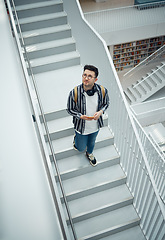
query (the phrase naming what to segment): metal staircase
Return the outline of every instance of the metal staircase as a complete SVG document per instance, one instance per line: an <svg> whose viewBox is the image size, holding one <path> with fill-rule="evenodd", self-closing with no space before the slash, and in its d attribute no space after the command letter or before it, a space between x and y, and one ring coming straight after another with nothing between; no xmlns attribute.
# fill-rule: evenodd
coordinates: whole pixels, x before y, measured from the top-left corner
<svg viewBox="0 0 165 240"><path fill-rule="evenodd" d="M73 74L73 68L79 69L75 72L76 78L81 79L80 71L81 69L80 60L80 56L76 48L76 43L72 35L71 28L68 23L67 19L67 15L63 9L63 1L55 0L50 1L44 1L22 5L16 3L16 8L19 19L20 26L17 24L17 31L21 27L24 43L21 41L22 49L24 44L28 56L28 60L25 54L25 61L30 62L32 69L32 73L27 63L28 75L34 74L38 85L42 103L44 107L47 123L55 155L66 196L77 237L77 239L83 239L136 240L134 239L142 240L146 239L141 230L140 225L140 219L133 205L134 200L126 184L127 177L121 167L120 162L120 156L114 145L114 138L108 126L107 119L105 119L105 127L101 129L96 143L95 154L99 163L95 168L91 167L84 154L81 154L74 150L72 145L73 137L73 127L71 117L67 115L65 110L67 97L65 94L76 82L68 82L67 73ZM72 240L72 233L63 197L51 153L50 158L59 190L62 205L71 238ZM63 94L55 82L58 76L61 77L58 82L62 82ZM53 101L50 94L51 90L54 91ZM58 98L62 95L63 102ZM47 143L47 136L45 133L45 140ZM51 107L47 105L51 101Z"/></svg>
<svg viewBox="0 0 165 240"><path fill-rule="evenodd" d="M139 239L145 239L139 226L140 219L133 206L133 198L126 184L126 177L120 165L120 157L113 143L114 138L110 130L107 125L107 119L105 119L105 126L101 129L96 142L95 155L97 157L98 163L97 167L93 167L92 168L84 154L74 150L72 145L73 139L73 128L71 119L64 110L59 112L59 118L58 116L58 112L54 113L54 119L47 114L46 118L51 120L47 122L55 152L56 160L57 160L66 195L66 198L68 202L77 236L78 239L103 239L107 237L110 239L134 239L134 232L137 232ZM69 227L70 225L66 213L66 220ZM61 202L64 203L63 198L61 195ZM56 171L54 170L55 176L57 181ZM53 169L55 169L53 161L52 163Z"/></svg>
<svg viewBox="0 0 165 240"><path fill-rule="evenodd" d="M44 72L72 66L80 64L80 58L79 54L76 50L75 43L74 39L72 38L71 29L67 21L67 15L63 9L63 5L62 1L56 0L50 1L43 1L24 5L20 5L16 6L16 10L19 18L19 22L24 41L32 69L33 73L36 74Z"/></svg>
<svg viewBox="0 0 165 240"><path fill-rule="evenodd" d="M149 73L147 73L145 77L143 77L135 83L128 87L125 91L125 93L128 99L131 104L143 102L144 101L158 91L165 86L165 62L162 62L161 64L154 69Z"/></svg>

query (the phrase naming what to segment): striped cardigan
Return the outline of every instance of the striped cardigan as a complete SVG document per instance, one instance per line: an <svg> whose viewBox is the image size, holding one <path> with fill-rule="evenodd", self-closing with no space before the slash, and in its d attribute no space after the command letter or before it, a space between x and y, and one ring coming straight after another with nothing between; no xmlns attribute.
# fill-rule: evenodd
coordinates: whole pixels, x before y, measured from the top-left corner
<svg viewBox="0 0 165 240"><path fill-rule="evenodd" d="M67 104L67 111L69 114L73 116L73 121L75 131L76 130L82 134L84 132L85 128L85 120L81 119L81 115L86 115L86 97L85 99L83 84L81 84L77 86L77 103L75 102L74 97L74 89L71 91L70 91ZM104 98L101 90L101 86L100 85L95 83L98 95L98 102L97 111L102 110L103 110L103 114L109 105L109 98L107 89L105 87L105 94ZM103 119L101 115L100 118L97 120L98 124L98 129L102 127L103 125Z"/></svg>

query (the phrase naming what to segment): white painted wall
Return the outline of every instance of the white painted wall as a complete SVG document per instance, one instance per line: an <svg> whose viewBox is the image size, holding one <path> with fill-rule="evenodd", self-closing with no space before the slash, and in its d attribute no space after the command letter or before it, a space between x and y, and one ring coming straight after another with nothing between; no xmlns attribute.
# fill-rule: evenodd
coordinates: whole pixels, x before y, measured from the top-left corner
<svg viewBox="0 0 165 240"><path fill-rule="evenodd" d="M10 28L3 0L0 0L0 86L0 107L1 111L0 116L0 216L0 239L7 240L49 240L62 239L57 219L57 215L54 207L46 175L43 164L39 146L32 119L21 69Z"/></svg>

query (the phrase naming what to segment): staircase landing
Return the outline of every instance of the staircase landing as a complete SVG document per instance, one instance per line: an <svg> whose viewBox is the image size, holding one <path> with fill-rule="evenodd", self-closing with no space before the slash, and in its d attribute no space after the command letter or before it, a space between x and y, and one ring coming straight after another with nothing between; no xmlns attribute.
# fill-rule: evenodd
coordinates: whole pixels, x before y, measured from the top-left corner
<svg viewBox="0 0 165 240"><path fill-rule="evenodd" d="M68 95L69 95L70 90L72 90L76 85L81 84L82 80L82 73L83 69L82 66L78 65L76 66L70 67L53 71L46 72L44 73L36 74L35 77L40 95L44 111L44 112L48 112L57 111L62 109L66 109Z"/></svg>

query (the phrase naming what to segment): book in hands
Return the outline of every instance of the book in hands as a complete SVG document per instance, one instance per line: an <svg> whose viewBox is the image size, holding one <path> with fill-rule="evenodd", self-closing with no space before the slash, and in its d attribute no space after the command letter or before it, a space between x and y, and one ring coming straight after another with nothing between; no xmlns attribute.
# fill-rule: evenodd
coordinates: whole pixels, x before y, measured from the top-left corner
<svg viewBox="0 0 165 240"><path fill-rule="evenodd" d="M87 116L88 119L94 119L94 116Z"/></svg>

